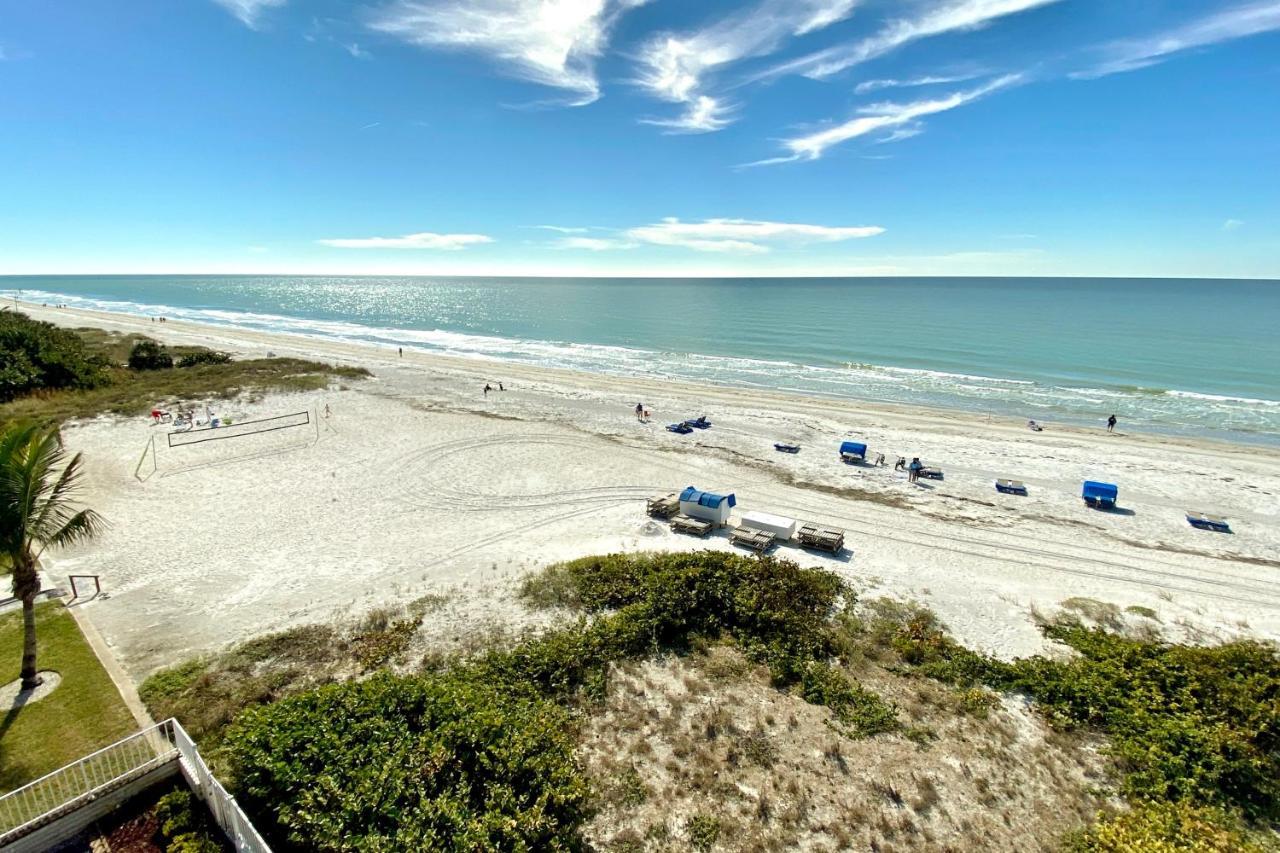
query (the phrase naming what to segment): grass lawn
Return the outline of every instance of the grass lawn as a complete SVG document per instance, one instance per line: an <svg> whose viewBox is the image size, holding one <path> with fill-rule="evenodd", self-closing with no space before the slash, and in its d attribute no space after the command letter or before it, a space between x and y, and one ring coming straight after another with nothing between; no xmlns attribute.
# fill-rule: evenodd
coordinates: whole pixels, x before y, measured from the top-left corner
<svg viewBox="0 0 1280 853"><path fill-rule="evenodd" d="M0 717L0 792L7 792L137 730L137 726L111 680L70 615L60 602L43 602L37 605L38 668L60 672L62 683L47 697ZM20 608L0 615L0 686L19 678L22 647L22 622Z"/></svg>

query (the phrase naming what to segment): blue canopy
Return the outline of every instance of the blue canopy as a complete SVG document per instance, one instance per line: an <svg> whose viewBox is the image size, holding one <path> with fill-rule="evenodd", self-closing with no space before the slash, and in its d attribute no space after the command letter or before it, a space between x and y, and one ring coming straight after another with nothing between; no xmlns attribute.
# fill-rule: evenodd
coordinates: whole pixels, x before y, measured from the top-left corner
<svg viewBox="0 0 1280 853"><path fill-rule="evenodd" d="M680 500L686 502L693 502L705 507L714 508L719 508L726 499L730 508L736 506L736 498L734 494L720 495L698 490L692 486L688 486L680 495Z"/></svg>
<svg viewBox="0 0 1280 853"><path fill-rule="evenodd" d="M863 443L859 443L850 441L844 441L840 446L840 455L851 454L865 457L867 449L867 445Z"/></svg>
<svg viewBox="0 0 1280 853"><path fill-rule="evenodd" d="M1118 496L1118 488L1116 485L1092 481L1084 481L1083 486L1082 497L1086 499L1107 500L1115 503Z"/></svg>

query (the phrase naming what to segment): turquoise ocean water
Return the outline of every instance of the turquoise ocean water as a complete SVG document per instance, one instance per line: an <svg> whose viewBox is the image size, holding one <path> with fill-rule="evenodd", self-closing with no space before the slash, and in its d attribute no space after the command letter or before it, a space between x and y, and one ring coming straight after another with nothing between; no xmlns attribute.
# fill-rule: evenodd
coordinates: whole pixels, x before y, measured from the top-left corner
<svg viewBox="0 0 1280 853"><path fill-rule="evenodd" d="M406 347L461 356L546 365L612 374L701 381L876 401L944 407L1095 426L1114 412L1126 428L1280 445L1280 281L1044 279L539 279L222 276L60 276L0 278L0 294L36 301Z"/></svg>

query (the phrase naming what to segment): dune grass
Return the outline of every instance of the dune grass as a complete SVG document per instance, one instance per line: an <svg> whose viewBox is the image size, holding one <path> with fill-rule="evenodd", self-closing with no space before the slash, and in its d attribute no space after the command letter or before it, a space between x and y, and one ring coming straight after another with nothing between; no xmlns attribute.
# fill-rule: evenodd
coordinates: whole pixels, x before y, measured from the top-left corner
<svg viewBox="0 0 1280 853"><path fill-rule="evenodd" d="M57 423L76 418L90 418L101 414L130 415L146 414L156 404L174 405L210 399L227 399L241 394L277 391L309 391L323 389L335 380L364 378L370 374L363 368L331 365L302 359L277 357L156 370L131 370L124 366L134 345L149 338L136 334L122 334L94 328L78 328L73 331L82 340L85 354L106 364L101 384L93 388L40 390L0 405L0 423L25 418L44 423ZM177 346L165 348L176 360L183 356L211 352L203 347Z"/></svg>
<svg viewBox="0 0 1280 853"><path fill-rule="evenodd" d="M0 793L12 790L135 731L137 726L118 691L80 631L78 625L60 602L45 602L37 605L38 665L42 671L57 671L63 679L53 692L37 702L0 716ZM6 684L19 678L22 648L22 616L20 608L0 615L0 684Z"/></svg>

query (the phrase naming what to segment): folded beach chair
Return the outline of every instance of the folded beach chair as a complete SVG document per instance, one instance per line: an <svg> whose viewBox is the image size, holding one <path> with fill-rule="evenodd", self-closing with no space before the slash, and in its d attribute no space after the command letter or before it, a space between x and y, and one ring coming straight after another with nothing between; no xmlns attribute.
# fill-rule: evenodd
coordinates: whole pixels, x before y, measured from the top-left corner
<svg viewBox="0 0 1280 853"><path fill-rule="evenodd" d="M786 453L795 454L800 452L801 447L798 445L794 445L779 443L774 443L775 450Z"/></svg>
<svg viewBox="0 0 1280 853"><path fill-rule="evenodd" d="M665 428L669 431L680 434L688 434L694 431L687 421L675 424L670 424Z"/></svg>
<svg viewBox="0 0 1280 853"><path fill-rule="evenodd" d="M1228 533L1232 532L1226 519L1218 516L1211 516L1202 512L1185 511L1186 520L1194 527L1210 531Z"/></svg>
<svg viewBox="0 0 1280 853"><path fill-rule="evenodd" d="M1027 496L1028 492L1027 487L1020 481L1005 479L997 479L995 482L995 487L998 492L1023 496Z"/></svg>

